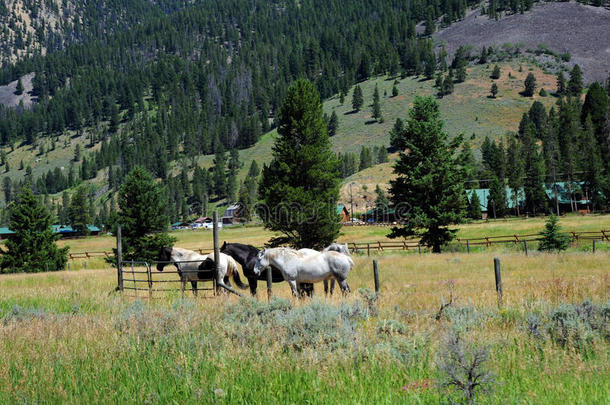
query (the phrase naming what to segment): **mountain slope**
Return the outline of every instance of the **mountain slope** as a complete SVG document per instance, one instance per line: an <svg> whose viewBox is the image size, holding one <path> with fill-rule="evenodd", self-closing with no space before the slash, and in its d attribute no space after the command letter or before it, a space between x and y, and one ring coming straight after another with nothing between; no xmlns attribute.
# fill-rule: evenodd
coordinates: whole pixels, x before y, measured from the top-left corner
<svg viewBox="0 0 610 405"><path fill-rule="evenodd" d="M569 64L579 64L583 70L586 81L605 81L610 75L610 10L603 7L596 7L570 2L541 2L535 4L532 10L523 14L516 14L504 16L497 21L481 15L479 9L474 10L464 19L451 25L435 34L434 38L446 44L447 51L451 54L461 45L472 45L478 49L482 46L496 45L501 46L506 43L523 45L520 47L536 51L540 44L559 54L568 53L572 56Z"/></svg>

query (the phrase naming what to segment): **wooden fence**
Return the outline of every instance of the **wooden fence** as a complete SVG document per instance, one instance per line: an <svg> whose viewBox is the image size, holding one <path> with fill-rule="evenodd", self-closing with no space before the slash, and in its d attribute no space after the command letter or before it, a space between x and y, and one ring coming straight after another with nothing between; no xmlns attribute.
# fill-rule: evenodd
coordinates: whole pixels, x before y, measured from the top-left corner
<svg viewBox="0 0 610 405"><path fill-rule="evenodd" d="M370 256L371 252L379 254L391 250L416 250L420 253L427 250L419 241L415 240L393 241L359 242L347 242L349 248L352 253L366 253ZM519 234L496 236L490 236L478 238L457 238L453 245L465 248L468 252L471 247L479 246L488 247L500 244L512 244L516 245L524 243L537 241L541 238L541 234L537 233L535 234ZM567 232L570 236L573 243L577 243L580 241L610 241L610 230L595 231ZM93 251L91 252L79 252L69 253L69 259L73 260L78 259L85 259L95 257L112 257L113 251ZM206 254L213 251L213 247L204 247L204 248L192 249L202 254ZM262 249L262 245L257 248Z"/></svg>

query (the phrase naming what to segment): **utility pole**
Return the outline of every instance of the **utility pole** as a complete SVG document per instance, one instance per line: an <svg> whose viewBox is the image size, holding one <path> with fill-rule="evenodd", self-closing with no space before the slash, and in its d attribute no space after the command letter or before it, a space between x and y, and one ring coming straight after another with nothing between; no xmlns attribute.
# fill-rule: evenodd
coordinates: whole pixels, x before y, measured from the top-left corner
<svg viewBox="0 0 610 405"><path fill-rule="evenodd" d="M351 182L349 186L350 190L350 221L353 226L353 219L354 215L353 208L353 202L352 185L355 183Z"/></svg>

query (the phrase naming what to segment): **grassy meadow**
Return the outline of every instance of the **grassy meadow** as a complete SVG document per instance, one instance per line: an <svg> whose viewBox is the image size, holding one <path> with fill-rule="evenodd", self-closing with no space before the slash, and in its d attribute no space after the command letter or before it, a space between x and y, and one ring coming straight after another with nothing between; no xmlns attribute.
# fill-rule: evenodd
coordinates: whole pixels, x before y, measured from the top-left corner
<svg viewBox="0 0 610 405"><path fill-rule="evenodd" d="M348 279L353 292L345 298L338 294L325 298L319 285L313 299L293 300L287 284L274 284L275 299L267 304L264 285L259 284L259 300L224 295L193 298L192 293L158 293L153 300L115 292L116 272L92 260L86 269L49 273L0 275L0 403L310 403L314 404L443 403L464 400L464 390L447 385L447 370L470 369L475 357L484 361L471 368L483 377L485 392L474 390L476 403L604 404L610 394L610 251L599 251L594 254L573 249L561 254L533 254L528 257L517 251L499 249L471 254L451 253L418 255L392 251L378 256L382 292L373 294L372 259L360 254L354 256L355 266ZM489 224L477 223L461 227L460 235L504 233L504 227L526 232L542 227L541 219ZM260 244L269 236L259 227L221 230L221 239ZM562 217L564 229L607 229L609 216ZM180 245L193 247L210 244L211 232L176 232ZM378 239L387 228L357 227L344 229L344 239ZM101 237L69 241L73 250L106 249L113 239ZM494 284L493 257L501 258L504 296L503 308L499 309Z"/></svg>

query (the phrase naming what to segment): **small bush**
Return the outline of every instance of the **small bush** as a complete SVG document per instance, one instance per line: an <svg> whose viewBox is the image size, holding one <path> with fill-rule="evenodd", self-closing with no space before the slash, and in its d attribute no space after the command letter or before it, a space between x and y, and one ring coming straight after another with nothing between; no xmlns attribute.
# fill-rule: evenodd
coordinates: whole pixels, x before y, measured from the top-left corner
<svg viewBox="0 0 610 405"><path fill-rule="evenodd" d="M387 320L383 320L378 322L377 331L379 334L394 335L398 334L399 335L403 335L407 334L408 330L407 326L398 321L391 319Z"/></svg>
<svg viewBox="0 0 610 405"><path fill-rule="evenodd" d="M380 296L375 292L367 288L360 288L358 291L361 296L367 305L370 312L372 316L378 316L379 312L376 306L376 302Z"/></svg>
<svg viewBox="0 0 610 405"><path fill-rule="evenodd" d="M491 392L494 382L494 377L486 368L488 357L488 349L465 343L459 333L451 332L445 340L444 344L440 349L438 357L439 385L452 402L457 399L461 402L470 404L473 403L478 395ZM455 392L447 391L446 388L453 388Z"/></svg>
<svg viewBox="0 0 610 405"><path fill-rule="evenodd" d="M13 305L10 310L2 319L4 325L5 325L11 322L16 322L29 321L37 319L43 319L47 318L52 315L52 313L42 308L25 308L18 305Z"/></svg>
<svg viewBox="0 0 610 405"><path fill-rule="evenodd" d="M531 335L537 339L544 339L543 331L542 326L542 320L538 315L534 314L529 314L526 319L526 329Z"/></svg>

